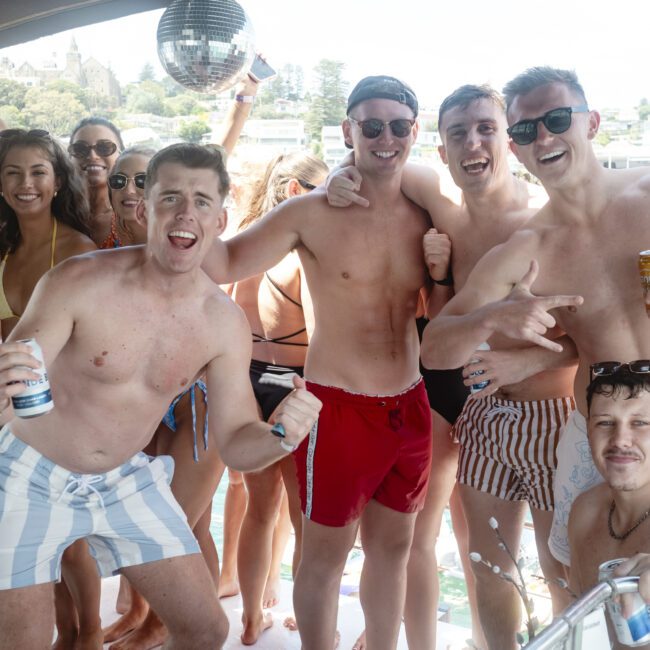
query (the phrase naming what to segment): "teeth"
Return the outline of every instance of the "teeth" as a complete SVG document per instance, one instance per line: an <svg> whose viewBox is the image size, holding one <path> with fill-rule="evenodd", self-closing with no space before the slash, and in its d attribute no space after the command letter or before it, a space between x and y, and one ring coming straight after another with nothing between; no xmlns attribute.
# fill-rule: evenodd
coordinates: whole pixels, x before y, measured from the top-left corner
<svg viewBox="0 0 650 650"><path fill-rule="evenodd" d="M467 160L466 160L461 163L463 167L465 167L478 164L486 164L489 162L487 158L483 157L478 157L480 158L475 158Z"/></svg>
<svg viewBox="0 0 650 650"><path fill-rule="evenodd" d="M26 201L30 201L34 200L38 198L38 194L18 194L16 195L19 200Z"/></svg>
<svg viewBox="0 0 650 650"><path fill-rule="evenodd" d="M86 172L91 171L100 171L104 169L104 167L100 165L88 165L84 168Z"/></svg>
<svg viewBox="0 0 650 650"><path fill-rule="evenodd" d="M397 154L395 152L375 151L374 154L375 155L381 158L388 158L392 157Z"/></svg>
<svg viewBox="0 0 650 650"><path fill-rule="evenodd" d="M176 230L169 233L169 236L172 237L184 238L194 240L197 238L195 234L190 232L178 230Z"/></svg>
<svg viewBox="0 0 650 650"><path fill-rule="evenodd" d="M547 160L558 156L563 154L565 152L561 151L554 151L549 153L545 154L539 158L540 161Z"/></svg>

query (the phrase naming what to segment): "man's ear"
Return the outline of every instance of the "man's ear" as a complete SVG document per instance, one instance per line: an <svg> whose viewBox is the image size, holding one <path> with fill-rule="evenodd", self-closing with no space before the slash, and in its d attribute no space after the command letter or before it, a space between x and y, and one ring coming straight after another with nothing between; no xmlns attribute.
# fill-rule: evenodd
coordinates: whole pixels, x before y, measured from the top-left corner
<svg viewBox="0 0 650 650"><path fill-rule="evenodd" d="M439 145L438 148L438 152L442 161L444 164L448 164L448 161L446 153L446 149L444 145Z"/></svg>
<svg viewBox="0 0 650 650"><path fill-rule="evenodd" d="M228 223L228 213L227 208L223 207L222 206L222 210L217 222L216 227L216 231L218 236L224 232L227 227Z"/></svg>
<svg viewBox="0 0 650 650"><path fill-rule="evenodd" d="M353 149L353 146L351 134L351 125L348 119L346 117L341 124L343 133L345 146L350 149Z"/></svg>
<svg viewBox="0 0 650 650"><path fill-rule="evenodd" d="M509 148L510 150L515 156L519 161L523 163L518 153L518 147L510 138L509 143Z"/></svg>
<svg viewBox="0 0 650 650"><path fill-rule="evenodd" d="M147 228L147 223L146 204L145 200L141 199L138 204L136 208L136 219L139 224L145 228Z"/></svg>
<svg viewBox="0 0 650 650"><path fill-rule="evenodd" d="M588 125L588 139L594 139L598 132L601 119L598 111L593 110L589 112Z"/></svg>

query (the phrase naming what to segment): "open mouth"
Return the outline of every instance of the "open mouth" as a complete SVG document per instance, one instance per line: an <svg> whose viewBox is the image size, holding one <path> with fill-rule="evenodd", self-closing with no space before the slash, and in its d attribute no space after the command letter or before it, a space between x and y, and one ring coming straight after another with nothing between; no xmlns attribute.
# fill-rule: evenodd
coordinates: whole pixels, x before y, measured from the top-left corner
<svg viewBox="0 0 650 650"><path fill-rule="evenodd" d="M22 202L32 202L38 199L39 195L37 194L31 194L24 193L26 194L17 194L15 195L16 199Z"/></svg>
<svg viewBox="0 0 650 650"><path fill-rule="evenodd" d="M106 169L106 167L101 165L95 164L87 164L83 169L84 172L88 174L94 174L104 172Z"/></svg>
<svg viewBox="0 0 650 650"><path fill-rule="evenodd" d="M479 174L483 172L487 167L489 163L488 159L484 157L480 157L466 160L461 163L462 168L469 174Z"/></svg>
<svg viewBox="0 0 650 650"><path fill-rule="evenodd" d="M552 151L542 156L538 159L540 163L545 165L552 164L557 161L564 157L565 152L561 151Z"/></svg>
<svg viewBox="0 0 650 650"><path fill-rule="evenodd" d="M127 199L122 201L121 200L121 205L125 207L126 208L136 208L139 202L139 200L135 199Z"/></svg>
<svg viewBox="0 0 650 650"><path fill-rule="evenodd" d="M397 152L395 151L372 151L373 155L382 159L388 159L397 156Z"/></svg>
<svg viewBox="0 0 650 650"><path fill-rule="evenodd" d="M187 231L175 230L168 233L168 238L173 247L184 250L192 247L196 243L197 239L196 235Z"/></svg>

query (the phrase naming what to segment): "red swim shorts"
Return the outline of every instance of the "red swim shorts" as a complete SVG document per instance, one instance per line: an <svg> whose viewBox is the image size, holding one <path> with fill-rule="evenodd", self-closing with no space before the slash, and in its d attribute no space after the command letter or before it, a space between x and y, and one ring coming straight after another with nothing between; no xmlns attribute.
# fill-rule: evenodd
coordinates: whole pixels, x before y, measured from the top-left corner
<svg viewBox="0 0 650 650"><path fill-rule="evenodd" d="M383 505L399 512L412 513L422 508L426 494L431 462L431 413L424 384L422 380L399 395L377 396L351 393L341 389L307 382L307 388L323 402L323 407L311 432L295 452L302 510L307 518L327 526L344 526L359 518L368 501L373 498Z"/></svg>

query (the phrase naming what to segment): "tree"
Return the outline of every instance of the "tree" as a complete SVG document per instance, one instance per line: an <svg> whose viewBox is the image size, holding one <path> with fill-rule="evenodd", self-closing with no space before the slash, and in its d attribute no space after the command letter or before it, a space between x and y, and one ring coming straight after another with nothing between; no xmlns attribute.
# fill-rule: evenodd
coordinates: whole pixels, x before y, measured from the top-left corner
<svg viewBox="0 0 650 650"><path fill-rule="evenodd" d="M9 128L23 128L26 126L24 118L23 112L15 106L11 105L0 105L0 120Z"/></svg>
<svg viewBox="0 0 650 650"><path fill-rule="evenodd" d="M314 72L317 82L316 86L311 96L311 103L306 118L307 131L313 139L320 140L322 127L338 125L345 118L347 83L343 80L342 75L345 64L339 61L322 59L315 68Z"/></svg>
<svg viewBox="0 0 650 650"><path fill-rule="evenodd" d="M650 105L645 97L640 100L640 103L638 108L639 120L642 121L647 120L650 113Z"/></svg>
<svg viewBox="0 0 650 650"><path fill-rule="evenodd" d="M57 92L62 94L67 93L73 96L88 110L91 108L88 94L86 90L77 84L71 81L62 79L58 79L49 82L45 85L45 89Z"/></svg>
<svg viewBox="0 0 650 650"><path fill-rule="evenodd" d="M184 140L194 143L200 142L203 136L211 132L211 128L208 123L203 120L195 120L184 122L179 129L179 136Z"/></svg>
<svg viewBox="0 0 650 650"><path fill-rule="evenodd" d="M17 109L22 110L25 103L25 95L28 89L26 86L18 82L8 79L0 79L0 105L15 106Z"/></svg>
<svg viewBox="0 0 650 650"><path fill-rule="evenodd" d="M35 87L28 90L25 96L25 107L23 111L23 118L26 125L30 128L39 128L48 130L51 134L60 135L69 135L73 127L80 119L89 113L83 104L70 92L58 92L52 89Z"/></svg>
<svg viewBox="0 0 650 650"><path fill-rule="evenodd" d="M139 77L139 82L148 81L155 81L155 73L153 65L149 62L146 62L140 72Z"/></svg>

